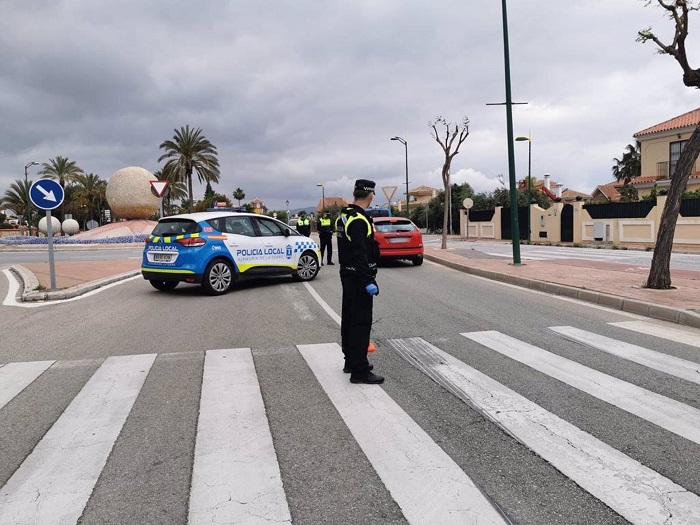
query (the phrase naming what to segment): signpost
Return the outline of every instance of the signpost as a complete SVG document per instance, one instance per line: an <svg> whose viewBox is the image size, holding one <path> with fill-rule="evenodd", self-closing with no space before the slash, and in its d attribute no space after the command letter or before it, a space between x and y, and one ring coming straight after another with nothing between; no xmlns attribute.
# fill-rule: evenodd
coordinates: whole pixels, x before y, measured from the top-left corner
<svg viewBox="0 0 700 525"><path fill-rule="evenodd" d="M463 205L466 209L466 238L468 241L469 235L469 211L471 207L473 207L474 201L470 198L465 198L463 201Z"/></svg>
<svg viewBox="0 0 700 525"><path fill-rule="evenodd" d="M40 179L31 184L29 195L32 202L37 208L46 210L48 246L49 265L50 273L50 285L52 290L56 288L53 246L53 238L51 210L55 209L61 205L65 196L62 186L56 181L52 179Z"/></svg>
<svg viewBox="0 0 700 525"><path fill-rule="evenodd" d="M155 180L157 181L150 181L151 190L154 195L159 198L159 207L160 217L163 218L163 198L168 194L169 190L169 182L167 181Z"/></svg>

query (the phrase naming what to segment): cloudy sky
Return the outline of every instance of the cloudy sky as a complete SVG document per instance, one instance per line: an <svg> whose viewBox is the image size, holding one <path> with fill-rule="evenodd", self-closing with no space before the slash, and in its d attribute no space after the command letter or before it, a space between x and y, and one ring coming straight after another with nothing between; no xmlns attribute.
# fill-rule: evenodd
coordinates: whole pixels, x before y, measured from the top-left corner
<svg viewBox="0 0 700 525"><path fill-rule="evenodd" d="M442 150L430 135L429 122L439 115L454 123L468 116L470 134L452 165L452 182L469 182L478 192L496 189L500 173L508 180L505 107L486 105L505 101L501 2L490 0L116 0L0 0L0 195L17 179L23 178L25 163L64 156L105 179L127 165L158 170L159 145L184 124L200 129L218 149L222 179L214 189L229 196L240 186L248 199L261 198L270 210L316 205L324 182L326 196L350 197L355 178L373 178L379 187L399 186L395 198L405 189L404 146L390 138L397 135L408 141L409 186L441 187ZM545 172L566 187L585 192L611 180L612 157L619 157L635 132L700 106L700 94L682 85L680 68L670 57L657 54L654 45L635 43L636 31L652 25L662 39L670 42L673 28L659 8L645 7L645 0L509 0L508 15L513 100L529 104L514 107L514 134L532 134L532 174L540 179ZM527 174L527 142L515 142L517 178ZM700 63L700 36L690 36L689 51L694 68ZM36 178L37 167L30 167L30 178ZM205 188L195 185L197 198Z"/></svg>

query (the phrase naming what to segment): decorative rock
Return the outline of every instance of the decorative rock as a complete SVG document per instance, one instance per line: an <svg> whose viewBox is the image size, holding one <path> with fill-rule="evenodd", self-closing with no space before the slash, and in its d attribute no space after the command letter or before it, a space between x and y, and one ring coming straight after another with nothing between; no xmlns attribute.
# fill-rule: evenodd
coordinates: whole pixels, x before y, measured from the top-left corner
<svg viewBox="0 0 700 525"><path fill-rule="evenodd" d="M106 197L110 207L116 216L123 219L146 219L153 215L159 208L159 199L152 193L150 181L159 180L146 169L139 167L126 167L115 172L109 180L106 189Z"/></svg>
<svg viewBox="0 0 700 525"><path fill-rule="evenodd" d="M73 235L79 231L79 223L74 219L65 219L62 224L61 227L64 233L68 235Z"/></svg>
<svg viewBox="0 0 700 525"><path fill-rule="evenodd" d="M56 217L52 215L51 217L52 235L56 235L60 234L61 230L61 224L60 220ZM48 234L47 225L47 221L46 217L42 217L40 220L38 225L39 231L45 234Z"/></svg>

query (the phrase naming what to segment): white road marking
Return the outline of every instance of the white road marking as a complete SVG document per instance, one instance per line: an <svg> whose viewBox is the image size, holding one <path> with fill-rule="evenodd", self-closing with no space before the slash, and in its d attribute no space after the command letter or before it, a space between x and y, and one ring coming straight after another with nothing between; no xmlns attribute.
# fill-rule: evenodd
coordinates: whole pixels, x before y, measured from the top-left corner
<svg viewBox="0 0 700 525"><path fill-rule="evenodd" d="M662 326L653 323L641 321L631 322L633 321L626 321L624 322L611 322L610 325L645 334L689 345L700 348L700 333L696 330L693 332L691 327L685 330L668 326Z"/></svg>
<svg viewBox="0 0 700 525"><path fill-rule="evenodd" d="M700 497L558 417L447 353L419 338L390 340L399 353L408 353L421 369L425 368L429 376L441 384L445 383L462 398L466 399L487 417L583 488L631 522L637 525L690 525L700 523Z"/></svg>
<svg viewBox="0 0 700 525"><path fill-rule="evenodd" d="M304 286L306 287L309 292L319 304L329 315L339 326L341 323L341 318L320 296L308 282L303 282Z"/></svg>
<svg viewBox="0 0 700 525"><path fill-rule="evenodd" d="M700 445L700 410L626 382L496 331L462 333L463 336L571 386L666 429Z"/></svg>
<svg viewBox="0 0 700 525"><path fill-rule="evenodd" d="M64 525L75 524L79 518L138 394L155 359L155 354L109 357L95 373L6 484L0 491L0 524Z"/></svg>
<svg viewBox="0 0 700 525"><path fill-rule="evenodd" d="M218 523L241 523L252 524L291 523L291 517L282 483L281 476L251 352L245 348L206 351L191 487L188 524L194 525Z"/></svg>
<svg viewBox="0 0 700 525"><path fill-rule="evenodd" d="M33 362L25 362L11 363L0 367L0 409L4 406L22 391L55 362L53 361L35 361Z"/></svg>
<svg viewBox="0 0 700 525"><path fill-rule="evenodd" d="M2 271L6 275L8 282L8 292L2 304L5 306L9 306L25 308L33 308L45 306L50 306L83 299L115 286L122 284L126 282L141 278L140 274L125 279L108 284L72 298L46 301L32 301L24 302L15 300L20 286L13 274L7 268Z"/></svg>
<svg viewBox="0 0 700 525"><path fill-rule="evenodd" d="M283 292L289 297L292 307L302 321L313 321L314 317L311 311L301 297L301 294L296 286L287 284L282 285Z"/></svg>
<svg viewBox="0 0 700 525"><path fill-rule="evenodd" d="M568 326L549 327L549 329L567 338L577 341L585 345L634 362L642 365L700 385L700 363L693 362L614 339Z"/></svg>
<svg viewBox="0 0 700 525"><path fill-rule="evenodd" d="M340 346L334 343L297 346L354 437L410 523L416 525L477 523L481 525L506 523L469 478L417 423L410 418L386 393L382 388L374 385L351 384L342 372L343 360Z"/></svg>

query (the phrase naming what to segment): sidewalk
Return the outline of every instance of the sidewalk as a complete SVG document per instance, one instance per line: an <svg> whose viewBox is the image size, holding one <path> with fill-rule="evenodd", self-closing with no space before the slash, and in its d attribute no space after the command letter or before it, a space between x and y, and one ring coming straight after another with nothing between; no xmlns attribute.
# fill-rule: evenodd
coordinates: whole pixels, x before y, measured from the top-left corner
<svg viewBox="0 0 700 525"><path fill-rule="evenodd" d="M649 270L626 264L576 259L566 259L527 261L516 267L506 258L489 258L479 251L474 259L466 252L450 248L443 250L433 247L425 247L425 258L463 272L552 294L566 296L612 308L700 328L700 271L686 270L672 270L672 283L677 288L670 290L652 290L643 288ZM137 259L126 260L80 261L55 262L56 291L49 291L50 279L48 263L25 264L14 268L24 282L23 301L40 301L70 298L123 279L139 274L141 260Z"/></svg>

